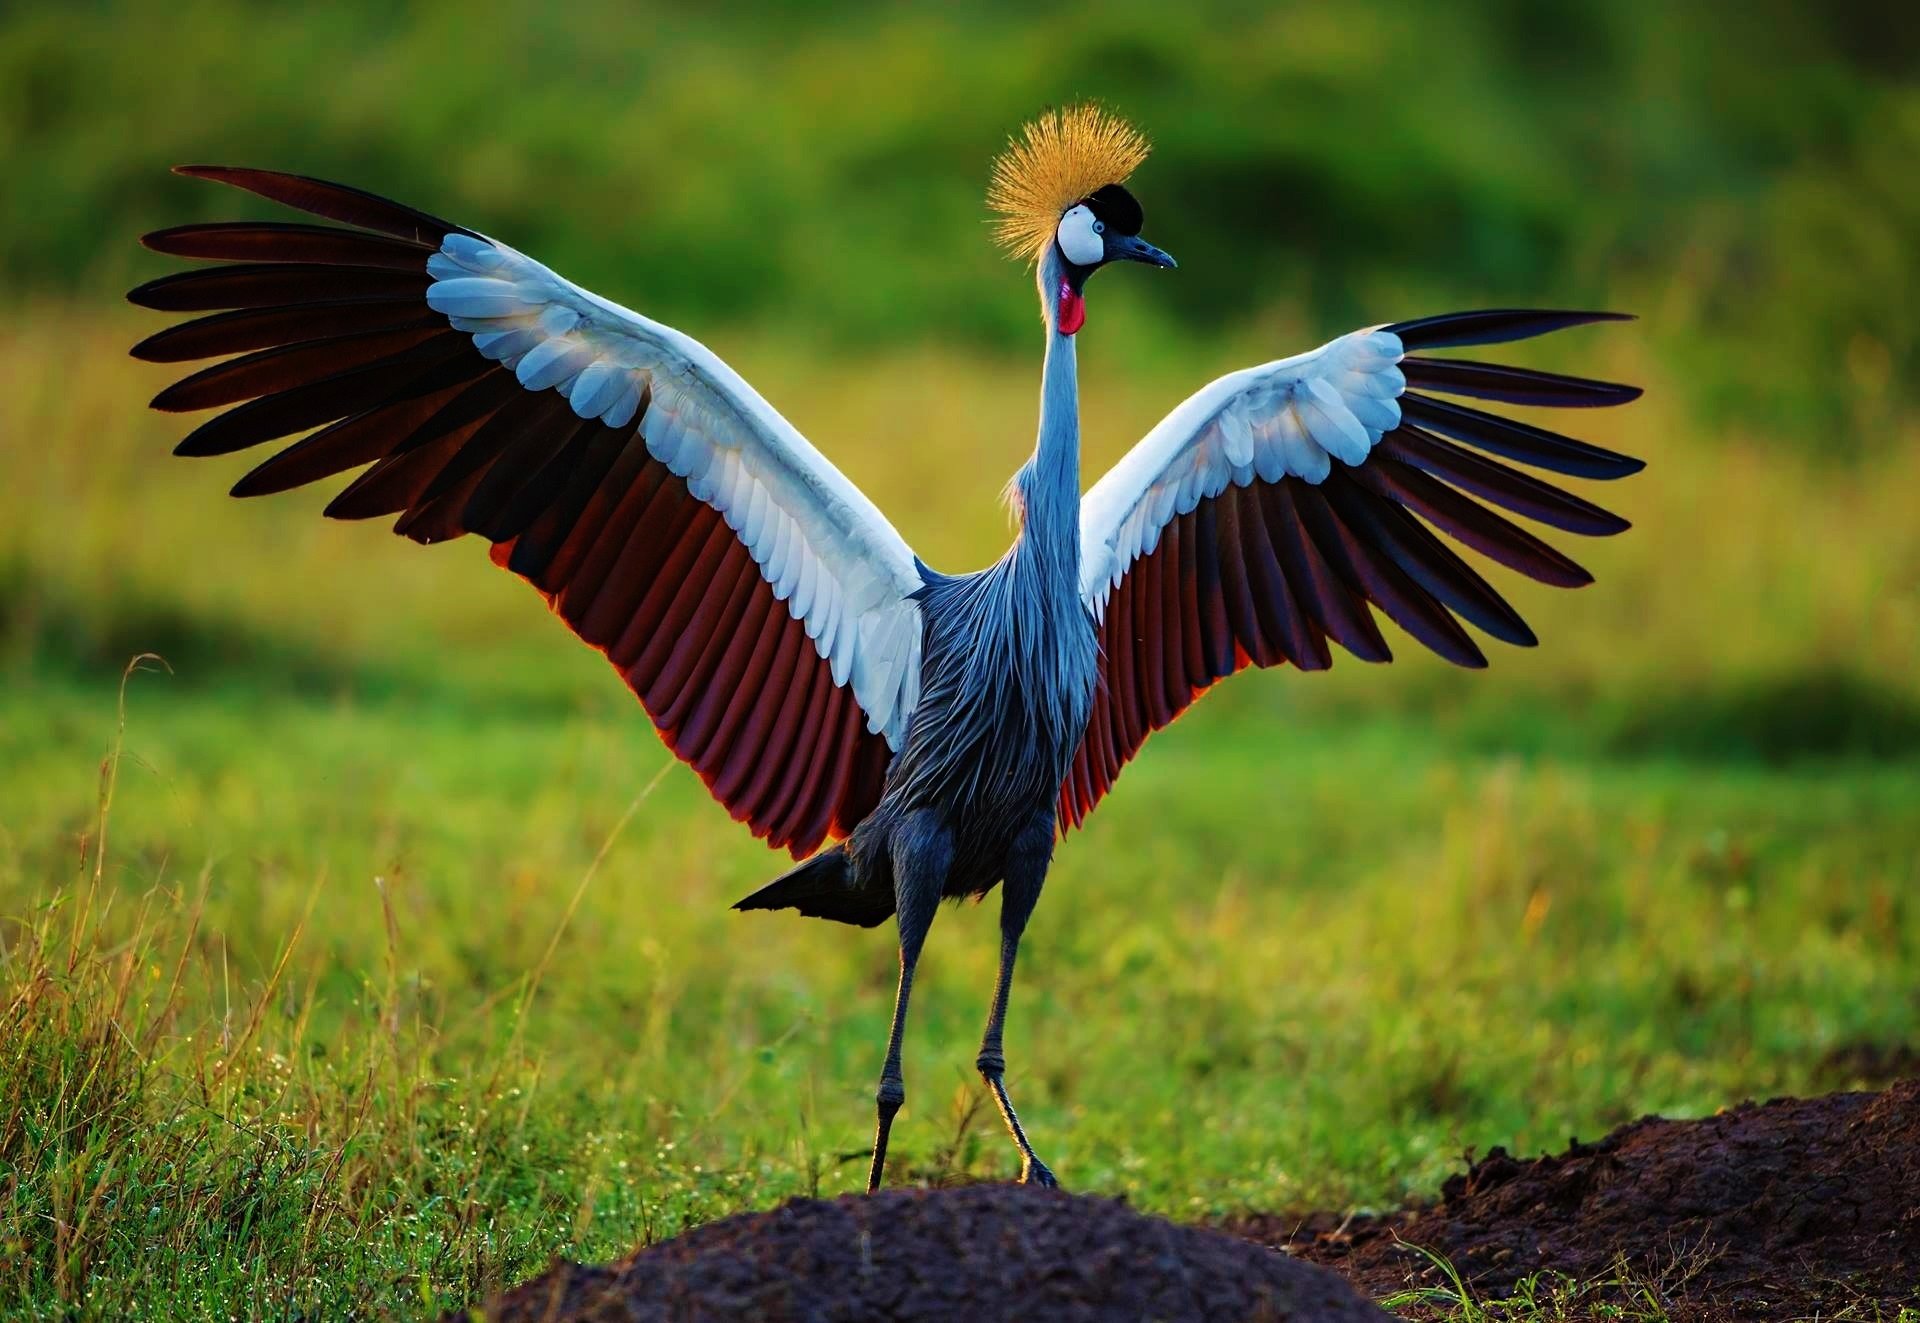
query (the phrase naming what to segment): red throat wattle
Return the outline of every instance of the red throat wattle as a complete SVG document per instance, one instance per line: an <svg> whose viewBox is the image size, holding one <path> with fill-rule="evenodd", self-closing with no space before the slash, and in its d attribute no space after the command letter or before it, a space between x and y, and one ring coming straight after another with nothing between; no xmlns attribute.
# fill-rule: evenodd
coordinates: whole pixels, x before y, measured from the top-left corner
<svg viewBox="0 0 1920 1323"><path fill-rule="evenodd" d="M1083 297L1072 289L1068 281L1062 279L1059 288L1057 315L1057 326L1060 333L1069 336L1078 332L1085 323L1085 307Z"/></svg>

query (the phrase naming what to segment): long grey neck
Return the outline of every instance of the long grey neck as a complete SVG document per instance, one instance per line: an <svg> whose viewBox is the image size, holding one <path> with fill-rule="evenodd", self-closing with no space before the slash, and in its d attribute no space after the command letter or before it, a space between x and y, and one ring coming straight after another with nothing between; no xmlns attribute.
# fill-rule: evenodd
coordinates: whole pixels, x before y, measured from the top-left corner
<svg viewBox="0 0 1920 1323"><path fill-rule="evenodd" d="M1060 576L1077 591L1079 564L1080 480L1080 437L1075 344L1073 336L1060 334L1057 324L1057 294L1061 277L1057 252L1051 251L1039 265L1037 278L1046 330L1046 344L1037 439L1033 455L1014 478L1024 525L1016 552L1034 557L1050 577Z"/></svg>

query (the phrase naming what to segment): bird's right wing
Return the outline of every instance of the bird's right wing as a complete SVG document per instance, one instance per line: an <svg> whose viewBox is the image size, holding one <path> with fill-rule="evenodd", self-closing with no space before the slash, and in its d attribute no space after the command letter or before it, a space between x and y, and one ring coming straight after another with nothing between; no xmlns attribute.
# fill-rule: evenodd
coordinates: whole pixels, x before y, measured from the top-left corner
<svg viewBox="0 0 1920 1323"><path fill-rule="evenodd" d="M801 857L856 824L872 806L918 697L922 639L916 564L907 544L868 499L723 361L691 338L596 296L501 242L358 190L290 174L195 166L185 170L357 228L244 222L182 226L145 237L151 249L235 264L159 278L129 295L135 304L171 312L215 312L150 336L134 355L170 363L238 353L163 390L154 407L177 411L233 406L186 437L177 454L220 455L318 427L240 479L236 496L280 491L367 465L327 509L336 518L399 515L396 532L426 544L474 532L493 543L493 560L530 581L583 640L606 653L677 754L697 770L718 800L757 834Z"/></svg>
<svg viewBox="0 0 1920 1323"><path fill-rule="evenodd" d="M1061 796L1060 822L1083 821L1151 732L1167 724L1213 683L1249 664L1320 669L1332 664L1329 639L1364 660L1387 661L1391 654L1369 608L1377 608L1425 646L1461 666L1485 666L1485 658L1460 621L1510 643L1532 645L1535 636L1511 606L1433 531L1539 581L1566 587L1591 582L1584 568L1473 498L1568 532L1601 536L1625 529L1625 520L1499 460L1583 478L1614 479L1643 467L1635 459L1435 395L1550 407L1616 406L1640 395L1634 387L1425 354L1427 350L1519 340L1619 314L1493 309L1353 331L1311 352L1228 374L1202 388L1165 418L1088 492L1082 507L1082 597L1101 628L1102 673L1090 723Z"/></svg>

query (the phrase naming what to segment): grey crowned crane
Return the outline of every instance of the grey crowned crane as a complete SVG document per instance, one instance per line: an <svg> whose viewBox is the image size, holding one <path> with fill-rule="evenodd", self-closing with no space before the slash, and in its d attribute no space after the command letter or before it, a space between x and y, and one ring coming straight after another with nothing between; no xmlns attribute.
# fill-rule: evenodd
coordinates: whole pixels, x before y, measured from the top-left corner
<svg viewBox="0 0 1920 1323"><path fill-rule="evenodd" d="M671 749L754 834L804 862L737 904L869 926L897 918L900 965L868 1186L881 1182L892 1120L905 1099L900 1053L914 971L939 901L1001 891L999 968L977 1064L1020 1152L1023 1180L1052 1185L1005 1089L1003 1033L1016 954L1061 832L1084 821L1146 739L1218 681L1249 665L1327 669L1334 643L1367 662L1391 658L1372 609L1454 664L1487 664L1462 622L1511 645L1537 641L1519 615L1438 533L1535 580L1573 588L1588 572L1498 510L1573 534L1612 535L1625 521L1510 464L1582 478L1618 479L1643 467L1637 460L1457 401L1579 407L1629 402L1633 387L1430 354L1522 339L1620 314L1525 310L1454 313L1352 331L1312 351L1222 375L1179 405L1082 496L1075 346L1090 277L1112 263L1175 264L1140 236L1143 210L1123 185L1147 154L1141 135L1103 110L1083 106L1039 117L994 164L990 194L1004 242L1034 265L1045 334L1037 444L1011 485L1021 529L1002 559L975 574L939 574L922 563L878 509L726 363L694 339L587 291L497 239L352 188L280 172L222 167L182 168L343 225L244 222L187 225L145 236L154 251L229 264L162 277L130 293L140 307L201 315L142 340L133 355L160 364L229 356L160 392L158 410L225 409L185 437L176 454L216 456L303 433L239 480L232 494L253 497L360 470L326 509L335 518L397 517L395 532L424 544L474 534L622 675Z"/></svg>

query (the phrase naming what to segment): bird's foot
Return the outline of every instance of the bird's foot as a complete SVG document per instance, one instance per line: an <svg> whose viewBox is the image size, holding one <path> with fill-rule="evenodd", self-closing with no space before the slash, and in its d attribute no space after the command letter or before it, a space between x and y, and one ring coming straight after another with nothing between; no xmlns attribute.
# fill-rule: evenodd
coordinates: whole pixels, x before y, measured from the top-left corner
<svg viewBox="0 0 1920 1323"><path fill-rule="evenodd" d="M1053 1172L1035 1156L1026 1155L1019 1183L1035 1185L1044 1188L1055 1189L1059 1188L1059 1183Z"/></svg>
<svg viewBox="0 0 1920 1323"><path fill-rule="evenodd" d="M897 1076L890 1073L883 1076L877 1095L877 1125L866 1192L871 1195L878 1191L883 1181L891 1125L905 1099L904 1085Z"/></svg>

